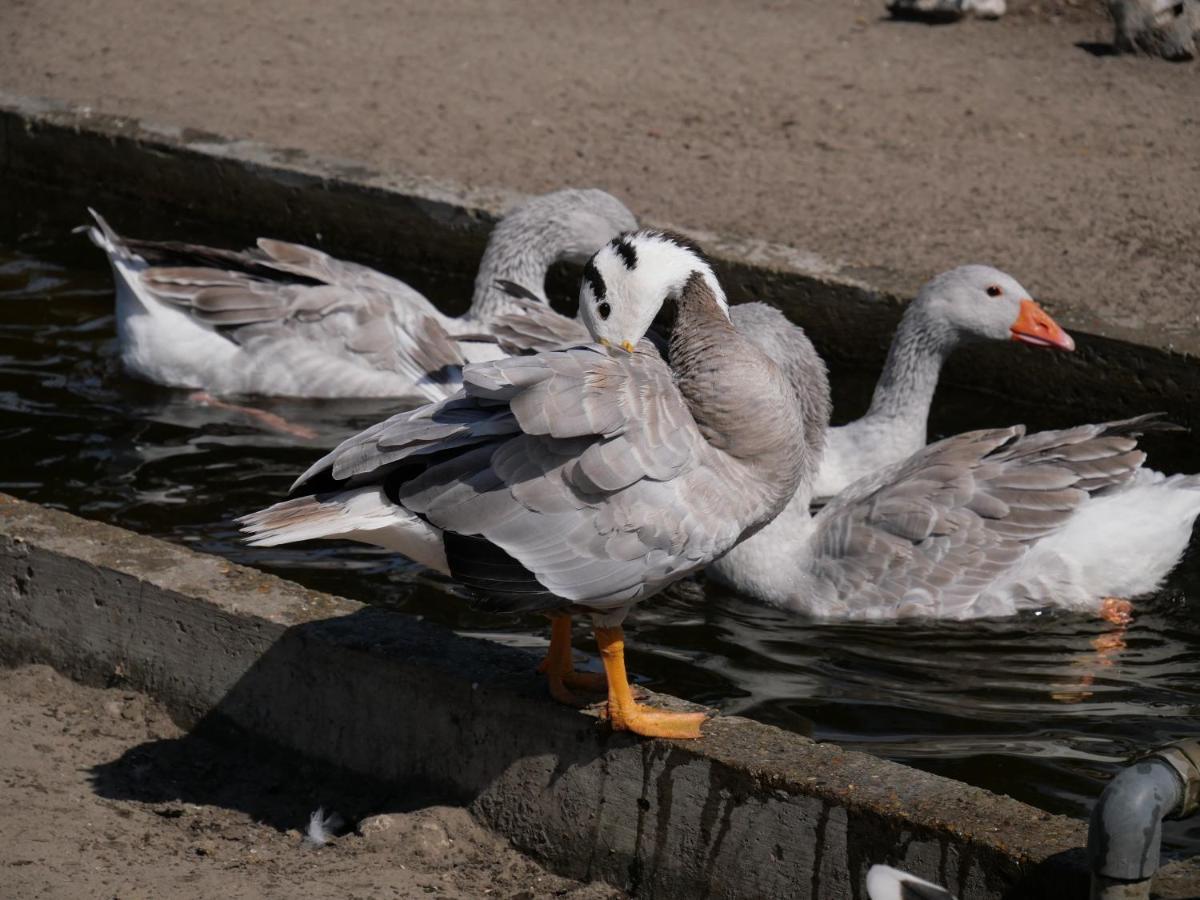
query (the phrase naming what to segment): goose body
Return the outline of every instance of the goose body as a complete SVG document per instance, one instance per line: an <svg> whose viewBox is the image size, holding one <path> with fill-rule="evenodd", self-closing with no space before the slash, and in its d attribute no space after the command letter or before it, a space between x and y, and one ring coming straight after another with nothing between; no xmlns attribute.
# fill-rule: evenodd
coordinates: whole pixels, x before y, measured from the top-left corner
<svg viewBox="0 0 1200 900"><path fill-rule="evenodd" d="M503 356L490 332L493 319L511 306L505 286L520 283L523 297L545 304L543 284L548 267L559 258L582 261L614 236L637 225L631 213L617 200L600 190L563 190L532 199L508 214L493 231L478 274L470 311L460 319L443 315L424 295L397 279L301 245L261 238L253 251L237 252L177 243L122 239L97 213L88 235L108 255L116 285L116 316L122 360L127 369L141 378L173 387L198 388L218 394L251 394L321 398L348 397L393 397L414 402L442 399L459 388L463 364Z"/></svg>
<svg viewBox="0 0 1200 900"><path fill-rule="evenodd" d="M299 478L291 499L243 519L252 544L268 546L313 538L347 538L393 549L451 576L476 593L481 604L493 609L592 614L609 676L610 711L625 709L624 675L609 667L612 635L632 605L713 560L782 510L814 462L790 384L769 356L741 335L729 320L723 292L701 254L675 238L657 232L636 232L604 247L587 266L580 301L582 322L599 343L470 365L463 372L463 390L453 398L393 417L340 445ZM677 306L669 366L643 336L664 299ZM621 713L613 723L646 734L660 732Z"/></svg>
<svg viewBox="0 0 1200 900"><path fill-rule="evenodd" d="M1143 468L1144 454L1137 447L1137 434L1157 426L1153 416L1140 418L1027 435L1021 426L960 434L920 449L910 457L854 482L815 515L810 512L812 482L803 485L784 512L708 568L713 577L760 601L816 616L855 619L883 619L917 616L963 619L1011 614L1021 610L1054 606L1095 611L1107 597L1133 597L1156 589L1182 556L1200 508L1200 477L1167 477ZM786 370L810 371L817 356L804 334L779 314L773 328L745 331ZM818 379L792 378L812 393L828 390ZM813 408L820 400L800 398L800 408Z"/></svg>

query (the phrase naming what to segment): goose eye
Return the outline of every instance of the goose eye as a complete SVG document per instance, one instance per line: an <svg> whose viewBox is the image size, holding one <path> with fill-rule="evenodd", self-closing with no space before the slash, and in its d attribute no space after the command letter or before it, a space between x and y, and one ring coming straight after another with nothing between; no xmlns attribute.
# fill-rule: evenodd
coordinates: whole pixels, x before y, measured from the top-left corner
<svg viewBox="0 0 1200 900"><path fill-rule="evenodd" d="M602 320L607 320L611 313L611 308L610 304L606 302L602 302L597 306L597 311Z"/></svg>
<svg viewBox="0 0 1200 900"><path fill-rule="evenodd" d="M999 286L995 285L991 285L986 288L986 292L989 297L997 297L1002 294L1002 290Z"/></svg>

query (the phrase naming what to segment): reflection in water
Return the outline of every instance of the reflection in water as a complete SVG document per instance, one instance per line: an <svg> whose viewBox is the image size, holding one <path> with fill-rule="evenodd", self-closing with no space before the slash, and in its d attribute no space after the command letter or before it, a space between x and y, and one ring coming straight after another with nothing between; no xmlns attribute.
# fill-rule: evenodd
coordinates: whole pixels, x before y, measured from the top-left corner
<svg viewBox="0 0 1200 900"><path fill-rule="evenodd" d="M807 620L749 603L715 585L689 581L637 609L630 621L630 665L649 685L813 737L872 752L1018 797L1052 811L1082 815L1129 753L1200 731L1200 617L1185 598L1200 595L1199 567L1190 559L1163 594L1138 604L1128 625L1058 612L976 623L840 624ZM6 452L0 489L277 572L313 587L399 608L455 628L526 646L544 643L542 619L501 619L472 612L446 583L381 550L337 545L252 550L239 544L232 518L277 499L320 450L393 411L387 402L252 401L256 415L129 379L118 368L108 269L84 240L0 255L0 433ZM986 404L976 394L940 393L935 434L1028 418L1026 411ZM1169 823L1168 843L1176 852L1200 850L1200 825ZM835 375L835 385L860 393L848 401L861 406L863 381ZM307 431L305 437L272 426L271 416ZM581 627L577 646L592 650ZM1069 424L1041 419L1034 427Z"/></svg>

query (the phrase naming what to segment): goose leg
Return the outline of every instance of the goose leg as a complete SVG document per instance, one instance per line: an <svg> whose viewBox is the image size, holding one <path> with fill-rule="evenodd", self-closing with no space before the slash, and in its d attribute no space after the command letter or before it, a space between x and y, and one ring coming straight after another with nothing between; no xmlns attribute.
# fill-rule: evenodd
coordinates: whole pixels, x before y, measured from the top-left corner
<svg viewBox="0 0 1200 900"><path fill-rule="evenodd" d="M546 674L551 695L557 701L568 705L577 706L586 705L572 693L572 688L585 691L604 692L607 688L607 682L604 675L598 673L576 672L573 667L571 640L571 615L561 615L552 618L550 646L546 656L538 666L538 672Z"/></svg>
<svg viewBox="0 0 1200 900"><path fill-rule="evenodd" d="M701 737L700 725L708 717L703 713L679 713L642 706L636 703L631 692L625 667L623 628L619 627L596 627L594 631L603 661L608 685L608 717L614 730L626 730L642 736L681 739L693 739Z"/></svg>
<svg viewBox="0 0 1200 900"><path fill-rule="evenodd" d="M196 404L238 413L256 421L269 430L291 435L303 439L311 439L317 437L317 432L305 426L289 422L279 415L252 407L228 403L217 398L205 391L198 391L189 395L188 400Z"/></svg>
<svg viewBox="0 0 1200 900"><path fill-rule="evenodd" d="M1133 605L1129 600L1116 597L1105 597L1102 602L1099 613L1102 618L1115 625L1126 626L1132 622Z"/></svg>

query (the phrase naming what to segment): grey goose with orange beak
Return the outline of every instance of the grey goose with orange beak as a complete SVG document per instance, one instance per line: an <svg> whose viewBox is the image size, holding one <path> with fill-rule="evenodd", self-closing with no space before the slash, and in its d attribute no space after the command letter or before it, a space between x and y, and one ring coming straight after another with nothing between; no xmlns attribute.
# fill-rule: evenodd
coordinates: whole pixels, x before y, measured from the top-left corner
<svg viewBox="0 0 1200 900"><path fill-rule="evenodd" d="M758 601L821 618L878 620L908 617L963 619L1006 615L1049 606L1097 613L1115 622L1129 619L1131 599L1156 590L1185 552L1200 508L1200 476L1165 476L1144 467L1145 453L1137 446L1140 433L1170 427L1154 415L1028 434L1023 426L968 432L938 441L849 485L815 515L810 512L812 481L804 481L786 510L707 567L710 575ZM818 369L820 361L805 333L775 309L750 303L759 321L743 331L777 362L792 386L813 452L820 453L820 410L828 407L828 387Z"/></svg>
<svg viewBox="0 0 1200 900"><path fill-rule="evenodd" d="M590 613L604 665L612 727L648 736L698 738L703 716L644 708L633 701L625 674L621 623L633 605L717 558L784 509L801 482L816 475L793 386L765 352L738 332L729 319L724 293L704 256L683 239L657 231L638 231L605 246L590 262L580 296L581 319L597 343L467 366L457 396L391 418L344 442L299 477L288 500L241 519L252 545L269 546L316 538L350 539L389 548L452 577L475 593L481 606L500 611L539 611L555 619L545 670L556 698L571 701L570 688L590 684L588 676L571 671L569 615ZM676 314L668 365L643 335L663 303L674 304Z"/></svg>
<svg viewBox="0 0 1200 900"><path fill-rule="evenodd" d="M905 311L893 340L867 414L856 421L830 429L821 474L813 488L813 502L826 503L856 479L910 456L926 444L928 416L942 365L952 352L965 343L983 340L1020 342L1031 346L1069 351L1074 350L1074 340L1041 308L1012 276L990 266L968 265L943 272L925 284Z"/></svg>

